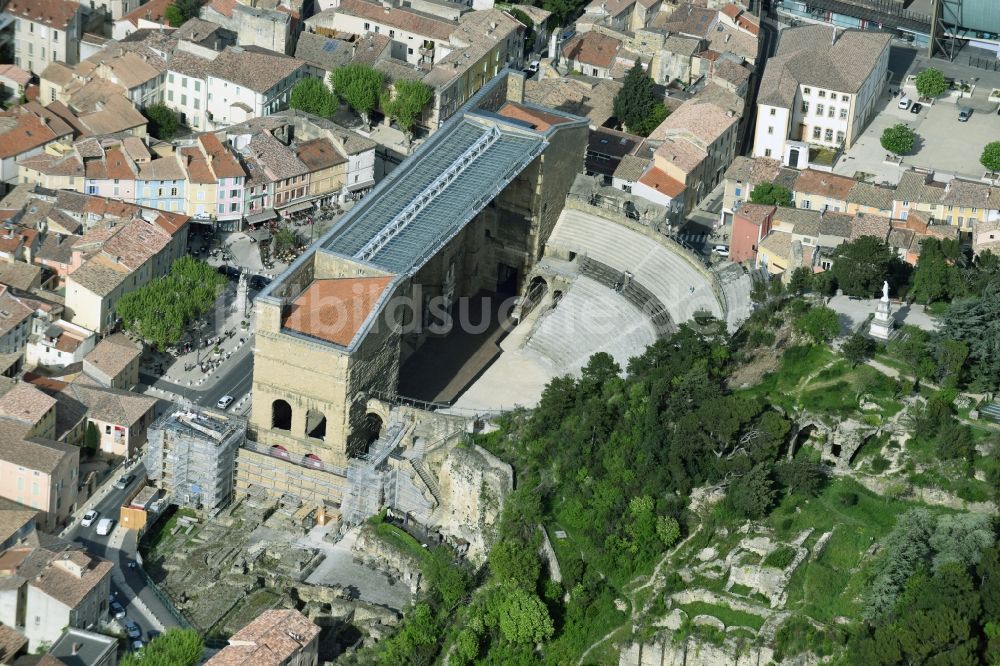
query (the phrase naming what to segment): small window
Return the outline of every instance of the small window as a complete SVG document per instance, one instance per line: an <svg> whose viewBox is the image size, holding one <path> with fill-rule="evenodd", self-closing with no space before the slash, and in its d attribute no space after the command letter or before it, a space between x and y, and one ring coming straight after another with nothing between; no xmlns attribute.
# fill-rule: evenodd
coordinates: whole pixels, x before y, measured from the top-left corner
<svg viewBox="0 0 1000 666"><path fill-rule="evenodd" d="M826 96L826 91L822 90L818 91L818 96L821 98L825 98Z"/></svg>
<svg viewBox="0 0 1000 666"><path fill-rule="evenodd" d="M849 102L849 96L847 95L842 95L841 97L841 101L847 103L845 102Z"/></svg>
<svg viewBox="0 0 1000 666"><path fill-rule="evenodd" d="M394 38L395 36L395 31L391 29L390 28L389 34L390 38Z"/></svg>
<svg viewBox="0 0 1000 666"><path fill-rule="evenodd" d="M803 90L803 94L805 94L807 95L811 93L811 88L807 87L806 86Z"/></svg>
<svg viewBox="0 0 1000 666"><path fill-rule="evenodd" d="M829 128L825 130L824 135L824 140L828 142L832 142L833 140L833 130Z"/></svg>
<svg viewBox="0 0 1000 666"><path fill-rule="evenodd" d="M816 115L820 116L824 116L825 106L821 104L820 104L816 106Z"/></svg>
<svg viewBox="0 0 1000 666"><path fill-rule="evenodd" d="M769 149L765 149L764 154L765 152L765 157L771 157L772 153L772 150L768 148Z"/></svg>
<svg viewBox="0 0 1000 666"><path fill-rule="evenodd" d="M805 199L802 204L802 208L806 209L810 209L811 207L811 201L807 199Z"/></svg>
<svg viewBox="0 0 1000 666"><path fill-rule="evenodd" d="M776 110L775 108L771 108L770 111L770 115L774 116L775 114L776 116Z"/></svg>
<svg viewBox="0 0 1000 666"><path fill-rule="evenodd" d="M773 133L773 129L775 129L771 126L770 125L767 129L767 133L770 135L774 134Z"/></svg>
<svg viewBox="0 0 1000 666"><path fill-rule="evenodd" d="M370 29L370 24L367 22L366 21L363 25L365 31L369 31Z"/></svg>
<svg viewBox="0 0 1000 666"><path fill-rule="evenodd" d="M814 140L819 140L821 137L821 128L819 127L815 127L814 126L812 135Z"/></svg>
<svg viewBox="0 0 1000 666"><path fill-rule="evenodd" d="M846 119L847 117L848 112L846 108L841 108L839 112L839 118L842 120Z"/></svg>

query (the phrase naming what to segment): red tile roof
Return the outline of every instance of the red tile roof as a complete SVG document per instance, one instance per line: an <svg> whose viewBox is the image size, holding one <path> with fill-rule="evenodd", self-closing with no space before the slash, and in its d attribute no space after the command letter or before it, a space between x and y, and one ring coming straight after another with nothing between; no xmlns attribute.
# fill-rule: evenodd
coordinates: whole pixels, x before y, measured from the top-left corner
<svg viewBox="0 0 1000 666"><path fill-rule="evenodd" d="M604 34L592 31L576 35L563 46L562 53L566 58L596 67L609 68L614 62L621 47L620 41Z"/></svg>
<svg viewBox="0 0 1000 666"><path fill-rule="evenodd" d="M283 327L344 346L348 345L372 311L385 290L392 281L393 277L322 279L313 281L292 303L291 312L285 319Z"/></svg>
<svg viewBox="0 0 1000 666"><path fill-rule="evenodd" d="M532 125L533 129L543 132L548 130L551 126L571 122L568 118L511 102L507 102L499 109L498 114L505 117L526 122Z"/></svg>
<svg viewBox="0 0 1000 666"><path fill-rule="evenodd" d="M639 182L660 192L672 198L679 196L685 190L685 185L679 181L671 177L660 169L653 167L645 174L640 178Z"/></svg>
<svg viewBox="0 0 1000 666"><path fill-rule="evenodd" d="M6 11L15 16L61 30L65 30L73 19L80 9L80 4L71 0L13 0L6 6Z"/></svg>

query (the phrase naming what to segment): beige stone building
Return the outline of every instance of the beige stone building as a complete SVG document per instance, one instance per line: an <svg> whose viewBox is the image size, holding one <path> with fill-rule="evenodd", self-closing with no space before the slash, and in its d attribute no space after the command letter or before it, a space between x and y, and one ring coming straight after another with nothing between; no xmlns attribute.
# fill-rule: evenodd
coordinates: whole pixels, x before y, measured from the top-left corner
<svg viewBox="0 0 1000 666"><path fill-rule="evenodd" d="M350 460L368 455L372 444L387 433L387 411L377 405L377 397L396 394L401 362L434 334L434 328L461 298L482 292L513 295L521 293L563 206L573 178L581 169L589 131L586 119L523 103L523 76L513 75L495 79L459 114L418 149L284 275L258 296L252 415L247 437L254 443L240 450L237 466L237 492L253 487L296 495L306 501L340 503Z"/></svg>
<svg viewBox="0 0 1000 666"><path fill-rule="evenodd" d="M205 662L206 666L233 666L249 664L284 666L315 666L318 662L318 640L320 628L295 609L273 609L266 611L231 637L228 645Z"/></svg>

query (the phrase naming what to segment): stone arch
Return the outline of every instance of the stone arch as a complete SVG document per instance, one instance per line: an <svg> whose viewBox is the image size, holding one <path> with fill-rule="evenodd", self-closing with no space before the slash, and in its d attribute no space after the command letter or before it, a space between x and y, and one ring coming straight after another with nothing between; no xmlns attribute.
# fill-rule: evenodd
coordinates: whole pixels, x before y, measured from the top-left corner
<svg viewBox="0 0 1000 666"><path fill-rule="evenodd" d="M310 409L306 412L305 429L305 435L308 437L322 440L326 437L327 420L325 415L322 411Z"/></svg>
<svg viewBox="0 0 1000 666"><path fill-rule="evenodd" d="M361 441L363 449L363 454L365 454L373 443L378 439L383 430L385 422L379 414L370 411L366 413L362 428L362 432Z"/></svg>
<svg viewBox="0 0 1000 666"><path fill-rule="evenodd" d="M277 399L272 402L271 417L271 425L272 429L290 431L292 422L292 409L289 403L282 399Z"/></svg>

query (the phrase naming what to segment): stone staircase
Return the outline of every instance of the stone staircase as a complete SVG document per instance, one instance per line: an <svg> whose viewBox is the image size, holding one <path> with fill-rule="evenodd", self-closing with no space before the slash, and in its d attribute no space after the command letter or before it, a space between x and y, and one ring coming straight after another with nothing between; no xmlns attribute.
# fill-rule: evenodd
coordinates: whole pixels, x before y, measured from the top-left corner
<svg viewBox="0 0 1000 666"><path fill-rule="evenodd" d="M441 505L441 493L436 481L421 460L411 459L410 463L420 480L424 483L438 505Z"/></svg>

